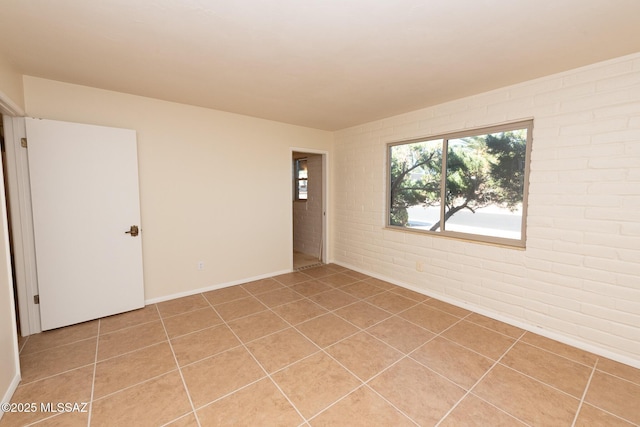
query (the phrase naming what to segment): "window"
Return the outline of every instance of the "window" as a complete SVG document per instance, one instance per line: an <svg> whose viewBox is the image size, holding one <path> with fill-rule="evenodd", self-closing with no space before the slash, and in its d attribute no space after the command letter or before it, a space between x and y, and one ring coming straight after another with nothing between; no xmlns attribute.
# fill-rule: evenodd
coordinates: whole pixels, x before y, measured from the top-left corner
<svg viewBox="0 0 640 427"><path fill-rule="evenodd" d="M391 144L388 147L388 226L473 240L524 247L525 243L526 203L528 182L529 156L531 146L532 120L511 124Z"/></svg>
<svg viewBox="0 0 640 427"><path fill-rule="evenodd" d="M307 199L308 171L307 170L307 158L294 159L294 201L306 201Z"/></svg>

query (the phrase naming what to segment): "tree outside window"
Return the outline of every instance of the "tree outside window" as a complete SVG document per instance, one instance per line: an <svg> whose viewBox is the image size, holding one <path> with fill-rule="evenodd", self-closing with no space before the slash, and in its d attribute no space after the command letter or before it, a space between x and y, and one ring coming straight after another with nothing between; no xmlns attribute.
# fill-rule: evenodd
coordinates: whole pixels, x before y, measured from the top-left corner
<svg viewBox="0 0 640 427"><path fill-rule="evenodd" d="M389 150L389 226L419 230L469 239L520 246L524 246L527 177L528 173L528 154L530 150L532 122L528 121L509 125L390 145Z"/></svg>

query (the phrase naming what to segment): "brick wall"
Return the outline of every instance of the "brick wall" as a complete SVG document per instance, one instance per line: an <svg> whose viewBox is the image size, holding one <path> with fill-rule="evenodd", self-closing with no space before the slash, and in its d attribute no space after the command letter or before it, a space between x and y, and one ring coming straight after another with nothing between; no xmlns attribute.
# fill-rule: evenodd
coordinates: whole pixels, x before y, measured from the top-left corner
<svg viewBox="0 0 640 427"><path fill-rule="evenodd" d="M336 133L334 175L336 185L333 194L333 257L335 261L440 298L640 367L640 54L628 56L351 128ZM386 143L529 118L534 118L526 250L518 250L385 229ZM416 261L424 264L424 272L416 272Z"/></svg>
<svg viewBox="0 0 640 427"><path fill-rule="evenodd" d="M322 232L322 156L317 154L306 154L308 173L308 198L306 202L293 202L293 226L294 242L293 246L294 250L300 252L311 255L320 256Z"/></svg>

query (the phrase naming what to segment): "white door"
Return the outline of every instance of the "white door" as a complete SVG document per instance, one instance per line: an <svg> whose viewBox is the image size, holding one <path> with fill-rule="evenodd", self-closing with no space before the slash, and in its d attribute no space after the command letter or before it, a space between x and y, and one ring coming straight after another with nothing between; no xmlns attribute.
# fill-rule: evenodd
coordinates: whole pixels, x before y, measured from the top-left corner
<svg viewBox="0 0 640 427"><path fill-rule="evenodd" d="M42 329L47 330L144 307L141 236L131 232L131 226L140 226L136 133L132 130L27 118L26 123L29 171L30 176L39 296Z"/></svg>

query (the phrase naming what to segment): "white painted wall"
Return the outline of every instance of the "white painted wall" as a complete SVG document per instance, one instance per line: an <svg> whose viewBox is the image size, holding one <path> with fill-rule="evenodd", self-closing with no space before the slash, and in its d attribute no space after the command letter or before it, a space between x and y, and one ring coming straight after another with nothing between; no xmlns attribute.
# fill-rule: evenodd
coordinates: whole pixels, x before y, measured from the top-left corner
<svg viewBox="0 0 640 427"><path fill-rule="evenodd" d="M4 57L0 56L0 91L4 95L2 99L9 100L13 107L20 110L24 110L24 96L22 76Z"/></svg>
<svg viewBox="0 0 640 427"><path fill-rule="evenodd" d="M194 292L200 289L290 270L292 213L291 208L291 146L330 151L333 143L332 133L234 114L25 76L24 80L26 111L29 116L133 129L137 130L140 181L145 289L145 298L149 301ZM197 261L204 261L204 270L197 271Z"/></svg>
<svg viewBox="0 0 640 427"><path fill-rule="evenodd" d="M535 329L539 328L564 340L638 366L640 360L640 53L367 124L337 132L335 141L333 227L333 255L337 262L402 283L428 294L459 304L467 304L486 313ZM534 119L526 250L518 250L385 229L385 143L529 118ZM424 273L416 272L417 260L425 264Z"/></svg>
<svg viewBox="0 0 640 427"><path fill-rule="evenodd" d="M316 154L307 154L308 186L308 198L306 202L298 201L293 201L293 216L294 250L302 253L316 256L320 258L322 231L322 201L323 195L322 182L323 178L322 173L322 155Z"/></svg>

